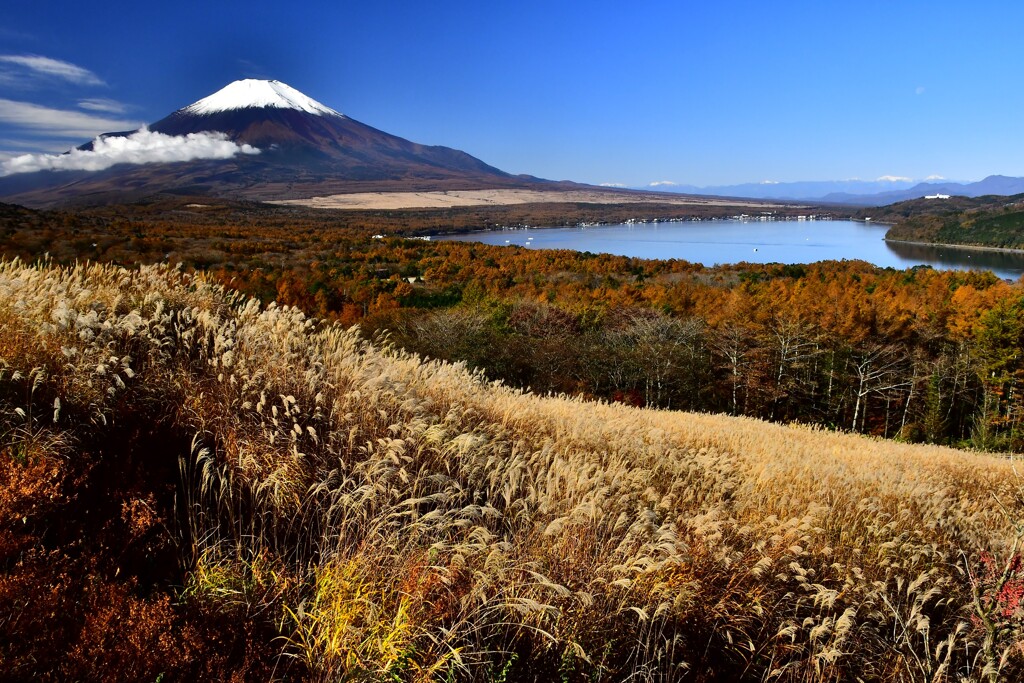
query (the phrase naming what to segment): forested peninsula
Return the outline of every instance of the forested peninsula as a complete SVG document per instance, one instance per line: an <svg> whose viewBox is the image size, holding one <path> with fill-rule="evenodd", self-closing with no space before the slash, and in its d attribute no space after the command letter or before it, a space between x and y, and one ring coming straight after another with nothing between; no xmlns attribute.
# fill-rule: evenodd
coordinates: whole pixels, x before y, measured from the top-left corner
<svg viewBox="0 0 1024 683"><path fill-rule="evenodd" d="M886 236L887 240L996 249L1024 249L1024 194L1007 197L1002 196L933 198L925 198L897 204L879 210L859 212L866 217L874 213L874 219L894 223Z"/></svg>

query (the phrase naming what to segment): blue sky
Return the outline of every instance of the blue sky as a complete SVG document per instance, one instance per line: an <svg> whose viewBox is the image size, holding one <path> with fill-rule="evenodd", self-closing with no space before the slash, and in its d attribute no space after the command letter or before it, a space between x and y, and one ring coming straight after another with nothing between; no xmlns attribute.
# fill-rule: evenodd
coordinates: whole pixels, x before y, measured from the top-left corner
<svg viewBox="0 0 1024 683"><path fill-rule="evenodd" d="M101 132L151 122L242 77L276 78L365 123L415 141L457 147L507 171L582 182L642 185L659 180L702 185L758 181L824 180L892 176L973 180L997 173L1024 177L1024 137L1019 131L1024 102L1019 70L1024 61L1024 4L1013 2L657 2L373 2L92 2L12 2L0 27L0 154L64 150Z"/></svg>

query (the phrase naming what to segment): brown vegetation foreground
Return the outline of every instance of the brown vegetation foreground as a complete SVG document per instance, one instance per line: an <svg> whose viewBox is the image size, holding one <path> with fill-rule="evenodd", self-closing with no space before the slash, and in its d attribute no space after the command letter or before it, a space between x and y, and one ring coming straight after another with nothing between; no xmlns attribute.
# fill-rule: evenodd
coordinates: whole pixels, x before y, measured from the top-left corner
<svg viewBox="0 0 1024 683"><path fill-rule="evenodd" d="M307 319L295 309L260 304L168 268L85 266L66 269L6 262L0 266L0 657L8 678L335 680L675 680L888 681L1019 680L1021 669L1020 485L1008 460L936 447L911 446L740 418L646 410L529 394L485 382L456 365L433 363L361 341L357 333Z"/></svg>

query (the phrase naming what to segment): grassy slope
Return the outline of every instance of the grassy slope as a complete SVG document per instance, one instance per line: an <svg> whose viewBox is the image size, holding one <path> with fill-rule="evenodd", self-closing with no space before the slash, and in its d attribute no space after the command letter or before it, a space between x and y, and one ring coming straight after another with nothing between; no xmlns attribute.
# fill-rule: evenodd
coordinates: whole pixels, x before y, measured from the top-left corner
<svg viewBox="0 0 1024 683"><path fill-rule="evenodd" d="M777 680L956 680L1005 652L1004 674L1019 674L1017 575L995 579L1013 553L1021 492L1007 460L729 417L652 411L532 395L485 383L456 366L433 363L361 342L354 333L311 321L295 310L260 306L168 269L34 268L0 265L0 423L3 476L0 500L0 613L26 615L0 621L0 654L15 676L152 678L209 676L259 679L274 675L326 680L349 674L406 680L452 677L469 680L598 679ZM92 567L93 588L46 573L79 569ZM64 611L28 610L31 600L65 605Z"/></svg>

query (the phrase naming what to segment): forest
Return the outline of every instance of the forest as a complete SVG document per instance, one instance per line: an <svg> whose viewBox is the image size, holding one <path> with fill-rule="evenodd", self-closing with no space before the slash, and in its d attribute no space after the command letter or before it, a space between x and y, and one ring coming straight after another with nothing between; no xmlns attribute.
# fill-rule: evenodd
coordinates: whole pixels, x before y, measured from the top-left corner
<svg viewBox="0 0 1024 683"><path fill-rule="evenodd" d="M925 266L899 271L855 261L794 265L740 264L708 268L678 260L652 261L596 254L384 237L343 213L231 205L185 210L179 200L177 211L164 204L134 206L116 216L108 208L53 216L11 208L0 235L0 248L6 256L32 260L47 254L61 264L87 259L124 264L163 262L205 272L217 281L267 302L274 300L347 326L358 325L366 338L381 338L430 358L458 361L515 387L647 406L746 415L784 423L801 422L902 440L1011 451L1022 449L1021 419L1024 414L1022 287L981 272L939 272ZM529 220L534 209L524 206L511 220Z"/></svg>
<svg viewBox="0 0 1024 683"><path fill-rule="evenodd" d="M1024 249L1024 195L1006 196L987 196L975 198L955 197L945 200L920 199L887 207L881 212L882 219L895 222L885 239L930 243L963 245L1002 249Z"/></svg>

